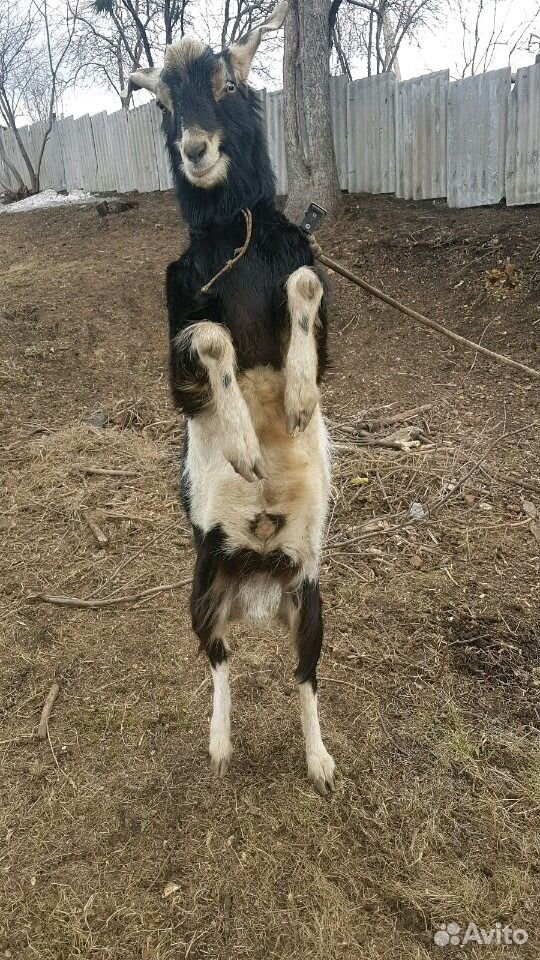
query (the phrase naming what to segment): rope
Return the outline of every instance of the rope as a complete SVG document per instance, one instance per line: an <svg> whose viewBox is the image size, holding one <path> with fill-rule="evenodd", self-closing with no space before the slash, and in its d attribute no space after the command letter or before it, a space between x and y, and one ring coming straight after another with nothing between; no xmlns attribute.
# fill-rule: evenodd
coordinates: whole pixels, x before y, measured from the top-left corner
<svg viewBox="0 0 540 960"><path fill-rule="evenodd" d="M327 267L344 277L363 289L372 296L377 298L409 317L445 336L461 345L480 353L496 361L520 370L535 379L540 379L540 371L520 362L493 351L450 330L438 322L427 317L401 303L381 290L375 287L362 278L354 274L332 259L324 255L315 240L312 246L315 258Z"/></svg>
<svg viewBox="0 0 540 960"><path fill-rule="evenodd" d="M416 321L443 335L462 346L473 350L495 361L517 369L536 379L540 379L540 371L520 362L491 350L450 330L439 322L427 317L402 303L340 265L337 261L325 256L314 237L310 235L309 239L315 258L324 265L363 289L369 294ZM201 288L201 293L206 294L218 279L230 271L246 252L250 243L252 234L252 215L250 209L242 209L246 227L246 237L243 245L235 250L232 258L228 260L221 270Z"/></svg>
<svg viewBox="0 0 540 960"><path fill-rule="evenodd" d="M201 288L201 293L206 294L218 279L230 271L246 252L250 242L252 233L252 215L250 209L242 209L242 213L244 217L246 226L246 238L244 244L240 247L235 249L233 257L227 261L223 268L210 280Z"/></svg>

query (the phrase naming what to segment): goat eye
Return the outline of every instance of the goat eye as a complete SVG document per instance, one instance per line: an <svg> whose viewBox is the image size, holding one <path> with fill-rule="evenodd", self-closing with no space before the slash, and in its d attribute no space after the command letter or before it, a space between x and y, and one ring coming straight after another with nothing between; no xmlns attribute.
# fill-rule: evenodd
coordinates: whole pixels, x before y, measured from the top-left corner
<svg viewBox="0 0 540 960"><path fill-rule="evenodd" d="M226 91L230 93L234 92L236 90L236 86L234 82L230 80L226 82Z"/></svg>
<svg viewBox="0 0 540 960"><path fill-rule="evenodd" d="M165 107L164 103L158 100L156 100L156 104L161 111L164 111Z"/></svg>

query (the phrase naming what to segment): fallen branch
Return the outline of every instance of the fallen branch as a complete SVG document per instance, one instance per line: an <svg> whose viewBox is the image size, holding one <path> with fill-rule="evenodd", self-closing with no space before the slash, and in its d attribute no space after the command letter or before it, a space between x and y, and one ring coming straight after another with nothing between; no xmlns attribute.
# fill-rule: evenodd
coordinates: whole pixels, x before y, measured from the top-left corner
<svg viewBox="0 0 540 960"><path fill-rule="evenodd" d="M108 546L109 541L106 535L97 524L89 515L86 511L82 511L82 516L84 520L97 542L100 547Z"/></svg>
<svg viewBox="0 0 540 960"><path fill-rule="evenodd" d="M88 466L80 468L84 474L91 475L114 476L131 477L135 477L138 475L136 471L120 469L108 469Z"/></svg>
<svg viewBox="0 0 540 960"><path fill-rule="evenodd" d="M43 740L47 739L48 733L48 722L60 689L59 684L56 682L51 686L43 707L37 731L37 735L38 739Z"/></svg>
<svg viewBox="0 0 540 960"><path fill-rule="evenodd" d="M359 445L364 446L377 446L400 450L407 453L414 449L418 449L423 445L432 448L433 444L429 443L422 431L418 428L414 427L403 427L386 436L377 436L366 430L358 430Z"/></svg>
<svg viewBox="0 0 540 960"><path fill-rule="evenodd" d="M415 450L421 449L425 451L433 449L434 445L423 433L418 427L403 427L386 436L378 436L366 430L360 430L356 431L357 440L356 444L337 441L332 442L332 448L337 451L344 452L357 452L362 448L367 446L384 447L408 453Z"/></svg>
<svg viewBox="0 0 540 960"><path fill-rule="evenodd" d="M427 403L405 411L384 417L361 421L356 424L358 430L373 432L373 430L399 423L405 423L418 415L431 409L433 404Z"/></svg>
<svg viewBox="0 0 540 960"><path fill-rule="evenodd" d="M534 493L540 496L540 485L536 485L511 473L503 477L499 474L494 478L498 483L514 485Z"/></svg>
<svg viewBox="0 0 540 960"><path fill-rule="evenodd" d="M457 343L498 362L522 371L536 379L540 379L540 372L525 364L500 354L451 331L440 323L421 314L417 311L401 303L397 300L340 265L337 261L325 256L315 248L315 256L322 264L344 277L363 289L372 296L377 298L398 311L443 335Z"/></svg>
<svg viewBox="0 0 540 960"><path fill-rule="evenodd" d="M134 603L146 597L150 597L159 593L178 589L191 583L193 578L187 579L166 584L159 585L131 595L91 600L68 596L56 596L43 593L30 594L28 599L33 602L41 602L75 608L92 609L128 603Z"/></svg>

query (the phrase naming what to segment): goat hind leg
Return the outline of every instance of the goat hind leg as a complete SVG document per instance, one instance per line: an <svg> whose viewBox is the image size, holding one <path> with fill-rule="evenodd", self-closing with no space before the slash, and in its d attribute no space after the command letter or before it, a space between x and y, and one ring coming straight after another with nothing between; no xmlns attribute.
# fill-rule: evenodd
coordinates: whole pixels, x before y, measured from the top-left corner
<svg viewBox="0 0 540 960"><path fill-rule="evenodd" d="M285 363L285 408L287 432L294 436L305 430L310 421L319 399L319 392L317 384L318 360L316 336L317 325L319 321L319 309L323 293L322 283L316 273L310 267L301 267L292 273L286 282L286 288L290 321L290 340Z"/></svg>
<svg viewBox="0 0 540 960"><path fill-rule="evenodd" d="M201 647L209 659L213 682L213 707L210 725L209 751L212 769L220 778L227 773L232 754L230 727L231 700L229 682L229 650L225 638L229 615L227 596L227 585L220 570L219 561L211 539L205 537L198 546L191 595L191 607L192 625Z"/></svg>
<svg viewBox="0 0 540 960"><path fill-rule="evenodd" d="M335 762L326 749L321 734L318 713L317 688L317 679L316 672L322 646L323 634L323 626L319 583L306 578L301 586L299 593L298 606L291 615L290 624L297 648L298 660L296 675L299 685L302 729L304 734L308 774L317 792L325 797L334 790Z"/></svg>
<svg viewBox="0 0 540 960"><path fill-rule="evenodd" d="M232 746L230 728L231 699L229 681L229 654L227 648L222 640L214 640L212 649L211 666L213 682L213 706L210 724L209 751L211 766L215 774L220 778L224 777L228 770L232 754ZM212 665L212 656L215 661Z"/></svg>

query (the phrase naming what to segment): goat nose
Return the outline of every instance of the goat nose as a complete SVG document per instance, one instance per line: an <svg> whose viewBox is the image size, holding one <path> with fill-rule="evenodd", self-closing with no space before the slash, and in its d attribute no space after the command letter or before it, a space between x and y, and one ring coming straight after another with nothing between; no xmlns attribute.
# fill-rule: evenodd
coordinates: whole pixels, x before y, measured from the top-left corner
<svg viewBox="0 0 540 960"><path fill-rule="evenodd" d="M206 152L207 148L207 143L203 140L199 140L186 147L185 152L186 155L191 162L195 164L201 160Z"/></svg>

